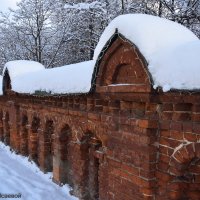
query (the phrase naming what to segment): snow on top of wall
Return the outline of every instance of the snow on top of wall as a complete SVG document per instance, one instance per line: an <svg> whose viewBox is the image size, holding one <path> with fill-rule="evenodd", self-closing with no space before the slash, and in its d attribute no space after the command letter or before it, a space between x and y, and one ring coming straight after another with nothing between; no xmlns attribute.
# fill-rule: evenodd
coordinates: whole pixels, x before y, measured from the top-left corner
<svg viewBox="0 0 200 200"><path fill-rule="evenodd" d="M164 92L168 91L172 88L177 89L187 89L189 90L200 89L200 81L199 77L200 71L200 41L194 41L186 43L173 48L168 48L161 50L152 56L150 63L148 67L154 79L154 89L158 86L162 86Z"/></svg>
<svg viewBox="0 0 200 200"><path fill-rule="evenodd" d="M146 59L149 65L149 70L152 75L154 82L154 89L158 86L162 87L165 92L171 89L193 89L200 88L200 79L194 80L193 79L194 74L199 74L199 71L192 71L198 68L200 72L199 56L197 55L199 43L199 39L187 28L179 24L166 19L154 16L143 14L127 14L119 16L112 21L105 30L100 38L99 42L95 50L94 55L94 60L97 60L100 53L103 48L107 42L112 36L115 33L116 29L126 38L135 44L139 49ZM180 70L187 74L183 76ZM187 55L184 48L188 49L187 50ZM190 47L195 45L195 48ZM191 44L192 41L196 41ZM185 57L181 57L182 54ZM168 73L165 74L166 70ZM182 66L184 69L183 71Z"/></svg>
<svg viewBox="0 0 200 200"><path fill-rule="evenodd" d="M176 46L190 41L199 40L190 30L183 26L179 24L166 19L155 16L148 15L144 14L125 14L127 15L122 15L115 18L106 28L101 36L98 44L95 50L94 55L94 60L97 60L98 56L103 48L107 42L115 32L116 30L123 35L137 46L148 61L152 54L159 51L163 48L170 46Z"/></svg>
<svg viewBox="0 0 200 200"><path fill-rule="evenodd" d="M50 69L47 69L29 74L28 76L24 75L17 76L16 78L12 80L12 90L13 90L19 93L28 93L33 94L37 91L42 91L47 92L53 94L78 93L86 93L90 91L91 85L91 81L95 63L93 62L95 61L85 61L87 62L83 62Z"/></svg>
<svg viewBox="0 0 200 200"><path fill-rule="evenodd" d="M3 70L3 74L5 73L6 69L8 70L10 78L11 78L11 81L16 77L20 75L21 75L38 71L43 70L45 69L43 65L39 63L34 61L22 60L17 60L15 61L10 61L6 63Z"/></svg>
<svg viewBox="0 0 200 200"><path fill-rule="evenodd" d="M179 24L162 18L143 14L126 14L118 17L111 22L102 35L95 51L93 60L51 69L45 69L43 65L33 61L12 61L5 64L4 71L8 69L11 79L12 90L13 90L19 93L28 93L33 94L39 91L55 94L78 93L88 93L91 88L91 82L95 64L101 51L107 42L115 32L116 28L123 35L137 46L148 62L148 68L153 78L155 88L159 86L163 88L163 91L168 91L171 89L186 89L191 90L196 89L200 89L200 80L198 76L200 71L200 57L198 54L200 51L200 41L191 31Z"/></svg>

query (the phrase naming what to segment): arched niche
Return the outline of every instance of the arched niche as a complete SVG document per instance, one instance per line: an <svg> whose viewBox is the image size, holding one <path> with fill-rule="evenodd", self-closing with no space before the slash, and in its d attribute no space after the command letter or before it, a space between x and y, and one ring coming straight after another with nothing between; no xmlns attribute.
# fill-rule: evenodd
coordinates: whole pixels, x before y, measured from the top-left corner
<svg viewBox="0 0 200 200"><path fill-rule="evenodd" d="M49 172L53 171L53 140L54 128L54 124L53 120L50 119L46 121L44 133L44 137L43 146L45 154L44 157L44 163L45 171Z"/></svg>
<svg viewBox="0 0 200 200"><path fill-rule="evenodd" d="M151 76L147 69L147 63L145 59L136 46L125 38L120 34L116 33L110 40L106 45L99 56L93 76L93 83L96 87L96 92L150 92L152 88L151 85L152 79L151 81Z"/></svg>
<svg viewBox="0 0 200 200"><path fill-rule="evenodd" d="M100 178L99 170L100 172L100 160L98 156L96 156L97 153L95 152L100 151L100 150L102 146L102 142L96 138L91 138L89 142L88 157L89 158L88 165L88 183L87 181L89 199L92 200L99 199L99 194L100 180L99 176Z"/></svg>
<svg viewBox="0 0 200 200"><path fill-rule="evenodd" d="M94 200L99 199L99 194L100 182L99 178L100 174L99 175L101 161L99 157L99 152L101 155L102 144L101 140L96 137L91 131L87 131L81 140L82 160L84 161L83 164L83 177L82 184L80 185L84 185L84 192L83 199L86 200Z"/></svg>
<svg viewBox="0 0 200 200"><path fill-rule="evenodd" d="M40 123L40 118L39 118L35 116L34 116L32 120L31 129L31 131L29 139L29 150L30 158L36 162L36 164L40 165L39 164L38 160L39 152L39 140L38 142L39 135L38 137L39 133Z"/></svg>
<svg viewBox="0 0 200 200"><path fill-rule="evenodd" d="M71 129L68 124L64 124L61 129L59 129L56 137L54 141L53 154L53 178L56 183L61 184L69 184L70 186L74 185L72 183L72 174L71 176L72 170L71 165L72 157L71 159L72 153L71 151L70 153L70 146L72 134Z"/></svg>
<svg viewBox="0 0 200 200"><path fill-rule="evenodd" d="M59 135L60 153L61 164L63 168L63 177L62 183L66 183L71 184L70 176L71 164L69 157L69 146L71 134L71 130L69 126L67 125L65 125L61 130Z"/></svg>
<svg viewBox="0 0 200 200"><path fill-rule="evenodd" d="M6 95L10 93L12 88L11 85L11 81L9 73L7 69L6 70L4 73L3 78L3 94Z"/></svg>
<svg viewBox="0 0 200 200"><path fill-rule="evenodd" d="M168 196L168 199L181 200L195 199L199 199L200 195L200 178L199 180L200 174L200 143L188 143L190 144L185 144L180 148L175 151L172 156L169 165L170 165L169 170L169 172L171 176L171 178L167 185L166 189L166 196ZM174 193L176 193L175 197Z"/></svg>
<svg viewBox="0 0 200 200"><path fill-rule="evenodd" d="M4 141L4 137L3 124L3 112L1 109L0 114L0 141L4 142L2 141Z"/></svg>
<svg viewBox="0 0 200 200"><path fill-rule="evenodd" d="M26 114L25 113L22 117L21 121L20 138L20 153L25 156L29 155L28 154L28 127L27 129L28 122L28 118Z"/></svg>
<svg viewBox="0 0 200 200"><path fill-rule="evenodd" d="M10 117L8 112L5 113L4 122L4 142L6 145L10 145Z"/></svg>

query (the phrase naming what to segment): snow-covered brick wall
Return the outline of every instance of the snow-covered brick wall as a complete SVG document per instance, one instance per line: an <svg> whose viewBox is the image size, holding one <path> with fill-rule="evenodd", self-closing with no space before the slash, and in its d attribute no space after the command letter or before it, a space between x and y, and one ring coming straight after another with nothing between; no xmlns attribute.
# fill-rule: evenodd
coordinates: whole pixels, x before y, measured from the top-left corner
<svg viewBox="0 0 200 200"><path fill-rule="evenodd" d="M162 87L163 91L168 91L171 89L185 89L189 90L200 89L200 80L198 77L200 70L200 58L198 54L200 51L200 41L189 29L177 23L159 17L142 14L128 14L126 15L122 15L114 19L108 26L103 33L95 50L93 60L51 69L45 69L43 65L33 61L13 61L6 63L3 72L7 69L11 79L12 90L13 90L19 93L28 93L32 94L39 91L55 94L78 93L88 93L91 87L91 83L94 67L100 53L105 45L115 32L116 30L126 38L137 46L148 62L148 69L152 76L153 80L154 88Z"/></svg>
<svg viewBox="0 0 200 200"><path fill-rule="evenodd" d="M83 62L50 69L47 69L23 75L18 76L14 79L12 81L12 90L13 90L19 93L28 93L32 94L36 92L37 91L42 91L47 92L53 94L76 93L88 93L91 87L91 81L95 63L93 62L95 61L85 61L87 62Z"/></svg>
<svg viewBox="0 0 200 200"><path fill-rule="evenodd" d="M177 23L159 17L142 14L129 14L125 15L122 15L114 19L108 26L103 33L95 50L94 59L96 61L101 51L109 39L110 39L117 29L123 36L135 44L146 59L149 65L149 70L152 75L154 82L154 88L161 86L165 92L171 89L187 89L191 90L200 88L200 79L196 77L200 70L200 65L198 53L200 48L200 43L198 38L187 28Z"/></svg>

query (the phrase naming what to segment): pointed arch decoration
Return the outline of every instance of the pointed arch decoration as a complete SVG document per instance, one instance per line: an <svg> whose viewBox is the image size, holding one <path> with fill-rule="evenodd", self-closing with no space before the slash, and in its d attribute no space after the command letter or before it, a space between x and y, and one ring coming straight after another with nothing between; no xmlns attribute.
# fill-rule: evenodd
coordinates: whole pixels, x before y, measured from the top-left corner
<svg viewBox="0 0 200 200"><path fill-rule="evenodd" d="M137 46L128 40L121 34L116 30L115 34L113 35L104 47L100 54L96 63L95 69L93 75L92 83L92 87L91 91L104 92L150 92L152 89L153 80L147 68L148 64L146 60L142 54L139 50Z"/></svg>

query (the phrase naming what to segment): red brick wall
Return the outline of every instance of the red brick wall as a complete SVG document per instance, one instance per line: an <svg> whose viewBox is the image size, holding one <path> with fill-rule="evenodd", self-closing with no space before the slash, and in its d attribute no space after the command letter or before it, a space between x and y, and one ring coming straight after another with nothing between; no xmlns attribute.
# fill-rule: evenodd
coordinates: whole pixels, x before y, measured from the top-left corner
<svg viewBox="0 0 200 200"><path fill-rule="evenodd" d="M99 68L96 80L96 89L92 94L54 97L19 95L12 92L8 95L0 97L0 139L10 146L17 152L28 156L37 163L44 172L53 170L53 181L59 184L67 183L73 188L72 193L83 200L110 200L177 199L200 199L200 104L200 93L174 92L163 93L152 89L146 63L137 48L118 38L112 44L98 64ZM118 86L110 86L116 83L123 84Z"/></svg>
<svg viewBox="0 0 200 200"><path fill-rule="evenodd" d="M167 99L167 102L163 102L160 106L160 113L159 111L160 119L159 144L159 158L157 167L158 169L156 176L158 180L158 184L159 188L157 193L158 197L157 199L200 199L200 140L200 117L200 105L198 104L199 100L199 94L194 95L188 94L183 94L179 96L178 94L174 94L171 98Z"/></svg>
<svg viewBox="0 0 200 200"><path fill-rule="evenodd" d="M153 144L156 139L156 134L157 122L154 120L149 121L145 119L145 111L149 104L142 102L125 101L108 99L107 101L99 96L81 96L79 97L69 97L61 99L51 99L48 106L48 98L15 97L15 106L9 108L1 101L1 109L4 113L8 108L13 111L8 113L13 116L9 124L19 123L17 131L10 131L10 139L13 138L14 143L10 144L13 149L24 155L29 155L39 166L44 171L53 170L54 181L58 183L69 183L74 189L73 193L78 196L88 200L98 197L103 200L120 199L144 199L143 193L152 195L155 184L155 168L156 148ZM48 131L48 124L54 132ZM20 112L13 112L17 107ZM3 127L8 122L4 119ZM52 121L51 126L48 120Z"/></svg>

